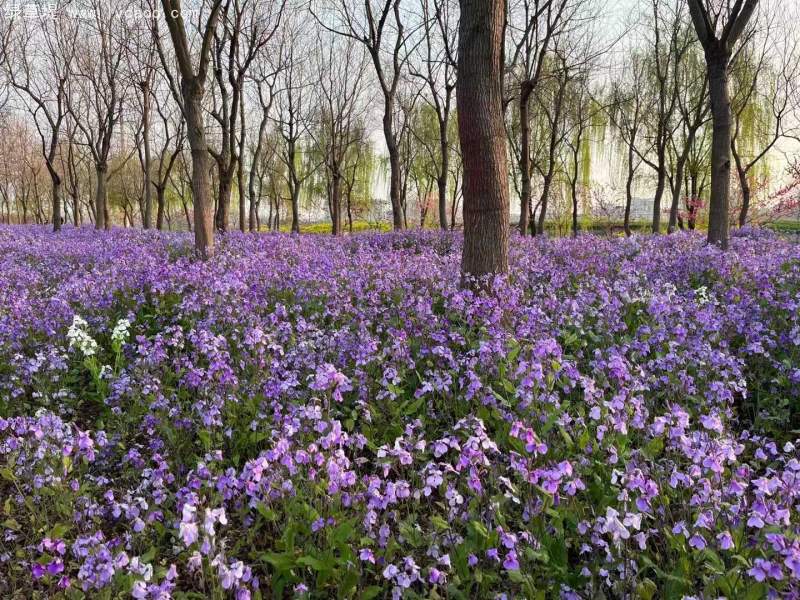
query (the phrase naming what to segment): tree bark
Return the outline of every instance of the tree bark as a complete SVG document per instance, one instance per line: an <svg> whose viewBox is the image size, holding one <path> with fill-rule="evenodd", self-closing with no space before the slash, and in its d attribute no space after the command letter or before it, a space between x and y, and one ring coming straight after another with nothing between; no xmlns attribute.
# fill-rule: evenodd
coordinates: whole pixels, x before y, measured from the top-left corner
<svg viewBox="0 0 800 600"><path fill-rule="evenodd" d="M689 155L683 153L677 160L674 179L675 183L672 195L668 228L668 233L673 233L676 229L678 221L678 210L680 202L680 198L683 187L685 165ZM691 146L691 141L687 146Z"/></svg>
<svg viewBox="0 0 800 600"><path fill-rule="evenodd" d="M630 215L633 195L632 191L635 174L635 153L633 143L628 144L628 172L626 182L626 200L624 216L624 231L626 236L631 236L630 219Z"/></svg>
<svg viewBox="0 0 800 600"><path fill-rule="evenodd" d="M144 163L144 193L145 207L143 229L149 229L152 225L152 187L150 178L151 166L150 133L150 101L149 84L146 80L142 82L143 106L143 115L142 119L143 129ZM162 211L161 217L163 221L163 207L159 206L157 210Z"/></svg>
<svg viewBox="0 0 800 600"><path fill-rule="evenodd" d="M448 229L447 210L447 189L449 165L449 148L447 128L447 121L440 121L440 142L441 164L437 182L438 192L439 221L440 227L444 232ZM348 214L349 212L349 201L348 199Z"/></svg>
<svg viewBox="0 0 800 600"><path fill-rule="evenodd" d="M738 220L739 227L745 227L747 223L750 204L752 194L747 171L739 155L735 152L732 145L732 151L736 168L742 196L742 204L740 208Z"/></svg>
<svg viewBox="0 0 800 600"><path fill-rule="evenodd" d="M712 179L710 199L708 234L708 243L716 245L725 251L728 247L729 211L729 196L731 161L730 153L731 137L731 116L728 83L728 71L729 55L722 50L713 50L705 52L709 73L709 85L713 126L711 157Z"/></svg>
<svg viewBox="0 0 800 600"><path fill-rule="evenodd" d="M520 127L520 154L519 167L521 179L519 232L523 236L527 235L529 226L529 217L531 205L530 149L529 99L533 89L528 81L524 82L520 91L519 109Z"/></svg>
<svg viewBox="0 0 800 600"><path fill-rule="evenodd" d="M666 173L663 168L659 168L659 171L657 175L657 182L656 191L654 196L652 222L651 231L655 234L659 234L661 230L661 203L666 185ZM663 165L664 163L663 159L659 159L659 165Z"/></svg>
<svg viewBox="0 0 800 600"><path fill-rule="evenodd" d="M383 121L383 129L389 155L390 169L390 200L392 208L393 222L393 230L398 231L404 229L404 223L402 209L401 162L399 149L397 143L393 123L394 103L393 99L386 98L385 103Z"/></svg>
<svg viewBox="0 0 800 600"><path fill-rule="evenodd" d="M58 233L61 229L63 219L62 214L61 187L61 178L56 174L51 171L52 193L52 209L53 231Z"/></svg>
<svg viewBox="0 0 800 600"><path fill-rule="evenodd" d="M463 194L464 242L462 257L462 283L467 284L467 276L480 277L486 275L508 273L509 215L509 198L507 160L504 133L502 96L503 92L505 3L501 0L460 0L461 14L459 33L457 96L458 128L464 168Z"/></svg>
<svg viewBox="0 0 800 600"><path fill-rule="evenodd" d="M156 227L159 231L163 230L164 226L165 210L165 191L166 191L164 186L159 186L156 190L156 203L157 207L156 222Z"/></svg>
<svg viewBox="0 0 800 600"><path fill-rule="evenodd" d="M107 181L107 165L103 164L95 164L96 176L95 203L97 217L95 225L96 229L108 229L107 217L108 213L106 204L107 200L107 191L106 187Z"/></svg>
<svg viewBox="0 0 800 600"><path fill-rule="evenodd" d="M202 108L202 100L204 92L203 86L200 82L184 80L181 85L184 99L184 110L187 128L187 134L192 156L192 182L193 216L196 251L204 259L210 258L214 254L213 209L210 199L210 187L209 174L211 166L211 158L207 146Z"/></svg>
<svg viewBox="0 0 800 600"><path fill-rule="evenodd" d="M339 237L342 233L342 227L341 218L342 214L341 207L341 176L338 172L338 166L332 175L331 186L331 193L330 206L332 221L332 234Z"/></svg>

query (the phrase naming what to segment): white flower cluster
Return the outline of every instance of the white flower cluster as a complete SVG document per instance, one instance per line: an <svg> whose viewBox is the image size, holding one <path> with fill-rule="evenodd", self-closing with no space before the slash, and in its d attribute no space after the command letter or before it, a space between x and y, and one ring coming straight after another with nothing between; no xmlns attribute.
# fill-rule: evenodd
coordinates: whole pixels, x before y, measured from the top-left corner
<svg viewBox="0 0 800 600"><path fill-rule="evenodd" d="M705 286L701 286L694 290L698 305L702 305L707 304L713 300L709 293L709 289Z"/></svg>
<svg viewBox="0 0 800 600"><path fill-rule="evenodd" d="M126 341L129 335L129 329L131 324L128 319L120 319L117 323L112 331L111 338L112 342L120 345Z"/></svg>
<svg viewBox="0 0 800 600"><path fill-rule="evenodd" d="M88 323L78 315L74 315L72 323L67 332L67 337L71 348L76 347L82 352L84 356L89 357L96 354L98 347L97 342L88 334Z"/></svg>

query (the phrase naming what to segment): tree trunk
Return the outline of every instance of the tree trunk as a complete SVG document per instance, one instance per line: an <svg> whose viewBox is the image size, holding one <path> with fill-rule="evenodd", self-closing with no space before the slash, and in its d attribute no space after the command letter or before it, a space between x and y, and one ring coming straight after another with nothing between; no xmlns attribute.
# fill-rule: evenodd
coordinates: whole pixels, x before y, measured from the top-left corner
<svg viewBox="0 0 800 600"><path fill-rule="evenodd" d="M630 215L633 195L632 192L633 184L635 176L635 170L634 163L635 159L634 155L635 153L633 144L631 143L628 148L628 173L626 181L626 200L624 216L624 231L626 236L631 236L630 219Z"/></svg>
<svg viewBox="0 0 800 600"><path fill-rule="evenodd" d="M228 168L224 168L220 165L219 171L218 190L218 200L217 209L215 217L215 223L217 230L223 232L227 231L230 217L230 205L231 199L233 178L231 173Z"/></svg>
<svg viewBox="0 0 800 600"><path fill-rule="evenodd" d="M387 97L385 101L383 121L383 130L389 156L390 168L390 200L392 208L393 222L393 228L396 232L404 228L402 209L401 172L401 165L400 154L394 131L393 122L394 100Z"/></svg>
<svg viewBox="0 0 800 600"><path fill-rule="evenodd" d="M156 203L157 207L156 224L156 228L160 231L164 229L165 209L165 186L158 186L156 190Z"/></svg>
<svg viewBox="0 0 800 600"><path fill-rule="evenodd" d="M247 212L245 190L244 177L245 177L243 160L246 142L246 126L244 106L244 96L241 94L239 107L240 125L240 137L238 142L237 159L237 182L239 210L239 228L241 232L245 232L246 228L246 218Z"/></svg>
<svg viewBox="0 0 800 600"><path fill-rule="evenodd" d="M237 164L237 184L238 192L239 214L239 230L244 233L246 229L246 217L247 213L244 177L244 168L241 160L239 160Z"/></svg>
<svg viewBox="0 0 800 600"><path fill-rule="evenodd" d="M520 121L520 151L519 168L521 176L519 232L523 236L527 235L529 226L529 219L531 203L530 153L530 137L529 104L530 95L533 88L528 81L524 82L520 91L519 109Z"/></svg>
<svg viewBox="0 0 800 600"><path fill-rule="evenodd" d="M659 159L659 171L657 175L657 182L656 191L654 197L653 206L652 225L651 229L653 234L659 234L661 230L661 203L666 185L666 173L664 167L663 168L664 163L663 159Z"/></svg>
<svg viewBox="0 0 800 600"><path fill-rule="evenodd" d="M332 173L330 206L332 221L332 234L339 237L342 233L341 214L341 176L337 173Z"/></svg>
<svg viewBox="0 0 800 600"><path fill-rule="evenodd" d="M740 156L736 153L732 146L732 152L739 181L742 197L742 203L739 214L738 220L739 228L744 227L747 223L752 194L750 184L747 175L747 170L743 164Z"/></svg>
<svg viewBox="0 0 800 600"><path fill-rule="evenodd" d="M553 178L553 170L550 166L548 173L544 176L542 191L540 198L540 207L537 224L536 225L536 234L543 235L546 216L546 211Z"/></svg>
<svg viewBox="0 0 800 600"><path fill-rule="evenodd" d="M255 169L252 169L249 176L248 185L249 212L248 217L248 228L251 233L257 230L257 203L255 193L255 180L254 182ZM256 156L253 160L257 160Z"/></svg>
<svg viewBox="0 0 800 600"><path fill-rule="evenodd" d="M144 169L144 189L145 207L143 225L143 229L149 229L152 224L152 187L150 178L151 168L150 129L150 122L149 113L150 109L149 86L148 81L142 82L143 104L143 121ZM159 206L158 210L163 212L163 207ZM163 213L161 218L163 222Z"/></svg>
<svg viewBox="0 0 800 600"><path fill-rule="evenodd" d="M728 247L729 213L729 194L731 163L730 153L731 135L731 117L727 67L730 57L722 50L706 51L706 57L709 73L709 85L713 126L711 157L712 179L709 209L708 243L716 245L725 251Z"/></svg>
<svg viewBox="0 0 800 600"><path fill-rule="evenodd" d="M447 133L447 121L445 120L439 123L440 129L440 144L441 162L439 174L437 182L438 192L439 222L441 230L445 231L448 229L447 214L447 190L449 163L449 147ZM349 211L349 199L348 201L348 213Z"/></svg>
<svg viewBox="0 0 800 600"><path fill-rule="evenodd" d="M466 276L480 277L490 274L506 273L508 269L509 219L509 196L507 162L504 132L502 96L503 92L505 3L499 0L460 0L461 14L459 38L457 96L458 128L464 168L463 194L464 242L462 257L462 283L467 283Z"/></svg>
<svg viewBox="0 0 800 600"><path fill-rule="evenodd" d="M296 181L293 186L291 192L291 198L292 220L291 229L292 233L300 234L299 217L299 202L300 186L298 181ZM275 221L275 230L279 230L279 221L278 210L276 206Z"/></svg>
<svg viewBox="0 0 800 600"><path fill-rule="evenodd" d="M210 199L211 192L209 178L211 163L205 135L202 102L204 91L202 84L194 81L183 81L182 86L187 133L192 156L192 188L195 249L201 258L206 259L212 256L214 252L213 208Z"/></svg>
<svg viewBox="0 0 800 600"><path fill-rule="evenodd" d="M61 182L60 177L56 174L51 172L52 192L52 209L53 231L58 233L61 229L62 223L61 188Z"/></svg>
<svg viewBox="0 0 800 600"><path fill-rule="evenodd" d="M96 175L95 204L97 217L95 225L96 229L104 229L108 228L107 219L108 214L106 205L107 199L106 182L107 184L107 165L101 163L95 165Z"/></svg>
<svg viewBox="0 0 800 600"><path fill-rule="evenodd" d="M673 233L676 229L678 221L678 210L680 202L680 198L683 187L685 165L688 155L685 153L678 157L674 179L675 185L672 191L672 197L670 209L670 214L668 228L668 233Z"/></svg>
<svg viewBox="0 0 800 600"><path fill-rule="evenodd" d="M80 211L79 194L76 189L72 194L73 212L73 223L75 227L80 227Z"/></svg>

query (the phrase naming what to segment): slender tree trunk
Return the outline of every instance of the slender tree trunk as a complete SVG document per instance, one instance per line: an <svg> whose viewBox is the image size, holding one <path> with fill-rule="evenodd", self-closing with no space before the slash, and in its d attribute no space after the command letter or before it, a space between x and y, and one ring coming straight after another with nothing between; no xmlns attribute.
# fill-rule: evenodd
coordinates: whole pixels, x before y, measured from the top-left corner
<svg viewBox="0 0 800 600"><path fill-rule="evenodd" d="M79 193L75 189L72 194L73 212L73 223L75 227L80 227L80 212Z"/></svg>
<svg viewBox="0 0 800 600"><path fill-rule="evenodd" d="M626 199L624 217L624 231L626 236L631 236L630 219L631 208L633 196L633 184L635 176L635 153L633 144L631 143L628 147L628 162L627 160L628 172L626 182Z"/></svg>
<svg viewBox="0 0 800 600"><path fill-rule="evenodd" d="M291 200L292 220L291 229L292 233L300 234L299 217L299 204L300 186L299 181L295 180L294 184L291 191ZM278 211L276 206L275 220L276 224L275 230L279 229Z"/></svg>
<svg viewBox="0 0 800 600"><path fill-rule="evenodd" d="M159 185L156 189L156 204L157 208L156 221L156 228L160 231L164 229L165 211L166 206L165 199L165 194L166 190L165 186Z"/></svg>
<svg viewBox="0 0 800 600"><path fill-rule="evenodd" d="M244 96L241 94L239 107L240 125L240 137L238 142L237 161L237 182L239 210L239 228L241 232L245 232L247 211L244 180L245 176L243 159L246 141L246 126L244 106Z"/></svg>
<svg viewBox="0 0 800 600"><path fill-rule="evenodd" d="M206 259L212 256L214 252L213 207L210 200L211 192L209 178L209 174L211 167L211 159L206 142L202 103L204 91L201 83L190 81L183 81L182 86L187 133L192 156L192 189L195 248L201 258Z"/></svg>
<svg viewBox="0 0 800 600"><path fill-rule="evenodd" d="M688 158L688 154L684 153L677 160L674 180L675 184L672 195L668 228L668 233L673 233L676 229L678 221L678 209L679 209L681 193L683 189L684 173L685 165Z"/></svg>
<svg viewBox="0 0 800 600"><path fill-rule="evenodd" d="M251 233L257 230L257 200L255 194L255 183L254 179L255 171L253 168L250 173L248 183L249 214L248 215L248 228ZM254 160L258 159L254 156Z"/></svg>
<svg viewBox="0 0 800 600"><path fill-rule="evenodd" d="M339 237L342 233L341 214L341 176L337 173L332 173L330 206L332 221L332 234Z"/></svg>
<svg viewBox="0 0 800 600"><path fill-rule="evenodd" d="M740 156L736 153L732 146L732 152L742 195L742 204L740 208L738 220L739 228L743 227L747 224L748 216L752 193L748 177L747 169L744 166Z"/></svg>
<svg viewBox="0 0 800 600"><path fill-rule="evenodd" d="M62 206L61 191L62 185L60 177L51 171L52 193L52 209L53 231L58 233L61 229L63 217L62 216Z"/></svg>
<svg viewBox="0 0 800 600"><path fill-rule="evenodd" d="M258 173L258 167L263 147L263 140L268 120L268 111L264 110L260 123L256 147L253 153L250 171L248 178L248 194L249 204L248 227L251 232L258 230L258 209L259 199L256 195L255 180ZM263 184L259 183L259 194Z"/></svg>
<svg viewBox="0 0 800 600"><path fill-rule="evenodd" d="M548 204L549 196L553 178L553 168L551 166L544 178L543 183L542 192L540 198L540 207L537 224L536 225L536 234L543 235L544 231L546 216L546 212Z"/></svg>
<svg viewBox="0 0 800 600"><path fill-rule="evenodd" d="M519 167L521 179L519 232L523 236L527 235L529 227L529 220L531 204L530 150L529 100L532 88L527 80L521 87L519 104L520 126L520 148Z"/></svg>
<svg viewBox="0 0 800 600"><path fill-rule="evenodd" d="M663 159L659 159L659 168L657 176L657 185L653 204L652 227L651 226L652 233L659 234L661 230L661 203L666 186L666 172L663 166L664 164Z"/></svg>
<svg viewBox="0 0 800 600"><path fill-rule="evenodd" d="M573 172L570 179L570 185L572 204L572 236L576 238L578 235L579 230L578 223L578 198L577 187L579 164L579 157L581 140L581 136L579 134L575 148L573 150Z"/></svg>
<svg viewBox="0 0 800 600"><path fill-rule="evenodd" d="M729 196L731 161L730 153L731 137L731 117L727 67L730 58L723 50L706 51L706 57L709 73L709 85L713 126L711 157L712 181L710 198L708 234L708 243L716 245L725 251L728 247L729 217Z"/></svg>
<svg viewBox="0 0 800 600"><path fill-rule="evenodd" d="M440 228L444 231L448 230L447 215L447 189L449 165L449 146L447 134L447 119L439 123L440 129L440 146L441 160L440 169L437 182L438 192L438 200L439 220ZM348 201L348 213L349 211L349 199Z"/></svg>
<svg viewBox="0 0 800 600"><path fill-rule="evenodd" d="M488 274L506 273L508 269L509 221L509 198L507 160L504 132L502 95L503 95L505 2L498 0L460 0L461 14L459 33L457 100L459 135L464 167L464 181L463 186L464 244L462 256L462 283L467 283L465 276L481 277Z"/></svg>
<svg viewBox="0 0 800 600"><path fill-rule="evenodd" d="M144 200L145 207L143 225L143 229L149 229L152 224L152 186L150 178L151 168L150 129L150 101L149 84L146 80L142 82L143 106L143 116L142 120L143 132L144 158ZM164 211L160 205L157 210Z"/></svg>
<svg viewBox="0 0 800 600"><path fill-rule="evenodd" d="M96 175L95 202L97 217L95 225L97 229L104 229L108 228L107 219L108 213L106 205L107 199L107 192L106 188L107 178L107 165L100 163L95 165Z"/></svg>
<svg viewBox="0 0 800 600"><path fill-rule="evenodd" d="M243 233L246 229L247 218L246 220L247 213L244 174L244 169L241 159L237 165L237 184L238 192L239 214L239 230Z"/></svg>

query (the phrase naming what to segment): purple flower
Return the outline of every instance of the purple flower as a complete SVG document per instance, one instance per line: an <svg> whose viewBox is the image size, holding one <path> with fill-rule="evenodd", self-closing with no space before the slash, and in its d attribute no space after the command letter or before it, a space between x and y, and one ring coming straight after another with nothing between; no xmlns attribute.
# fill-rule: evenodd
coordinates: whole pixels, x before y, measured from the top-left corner
<svg viewBox="0 0 800 600"><path fill-rule="evenodd" d="M519 570L520 566L518 561L516 552L514 550L510 550L507 554L503 562L503 567L507 570Z"/></svg>

